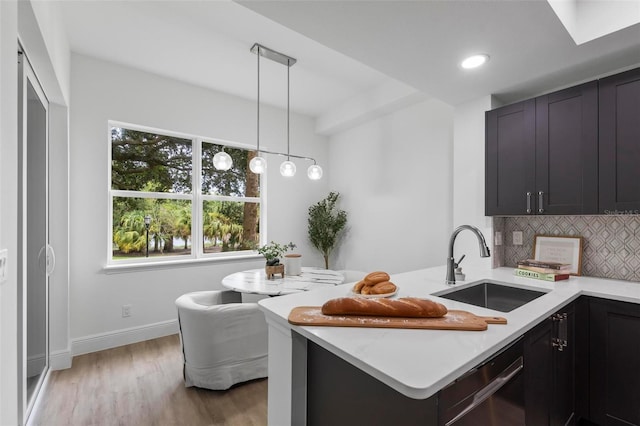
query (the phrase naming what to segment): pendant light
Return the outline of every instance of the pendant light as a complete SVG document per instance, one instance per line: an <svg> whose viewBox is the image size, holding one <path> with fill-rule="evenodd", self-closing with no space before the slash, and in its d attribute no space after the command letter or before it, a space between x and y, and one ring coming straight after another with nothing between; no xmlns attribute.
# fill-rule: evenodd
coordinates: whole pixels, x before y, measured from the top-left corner
<svg viewBox="0 0 640 426"><path fill-rule="evenodd" d="M323 172L322 168L318 165L317 164L313 164L308 168L307 173L309 179L314 180L318 180L322 178Z"/></svg>
<svg viewBox="0 0 640 426"><path fill-rule="evenodd" d="M291 66L289 61L287 61L287 160L283 162L280 166L280 172L282 176L287 177L293 177L296 172L296 165L290 159L290 66Z"/></svg>
<svg viewBox="0 0 640 426"><path fill-rule="evenodd" d="M213 164L216 169L224 171L228 170L232 167L233 163L231 156L225 152L223 147L222 150L214 155L213 160Z"/></svg>
<svg viewBox="0 0 640 426"><path fill-rule="evenodd" d="M258 55L258 86L257 103L258 107L257 118L257 156L252 159L250 163L250 170L255 173L264 173L266 170L266 161L263 157L259 157L260 153L265 153L288 157L280 166L280 172L283 177L293 177L296 172L296 167L295 163L291 161L291 157L306 160L313 161L313 165L308 168L307 175L311 180L318 180L322 178L323 171L313 158L291 154L290 149L290 67L294 65L297 61L296 59L288 56L256 43L255 43L249 51ZM259 123L260 95L260 55L266 58L287 66L287 154L260 149L259 140L259 131L260 127Z"/></svg>
<svg viewBox="0 0 640 426"><path fill-rule="evenodd" d="M256 121L257 125L257 129L256 133L257 143L256 156L251 159L249 166L251 171L256 174L261 174L265 173L267 164L265 159L260 156L260 65L261 47L257 42L254 46L257 50L257 119Z"/></svg>

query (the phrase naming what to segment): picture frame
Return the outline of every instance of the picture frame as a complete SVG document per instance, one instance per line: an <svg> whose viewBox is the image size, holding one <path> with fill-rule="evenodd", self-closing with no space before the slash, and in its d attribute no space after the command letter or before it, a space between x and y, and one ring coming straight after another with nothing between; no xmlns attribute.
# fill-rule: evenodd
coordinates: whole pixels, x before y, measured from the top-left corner
<svg viewBox="0 0 640 426"><path fill-rule="evenodd" d="M582 257L583 237L579 236L562 236L534 235L533 256L534 260L568 263L572 265L570 275L581 275L582 263Z"/></svg>

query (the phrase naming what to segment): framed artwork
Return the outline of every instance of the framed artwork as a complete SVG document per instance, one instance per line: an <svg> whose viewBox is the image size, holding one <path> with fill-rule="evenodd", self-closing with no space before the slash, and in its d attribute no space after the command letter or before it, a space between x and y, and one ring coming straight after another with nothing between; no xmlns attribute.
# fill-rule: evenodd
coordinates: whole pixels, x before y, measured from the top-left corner
<svg viewBox="0 0 640 426"><path fill-rule="evenodd" d="M572 275L581 275L582 259L582 252L583 238L580 236L556 236L534 235L533 258L542 261L548 261L571 264L572 265L571 272Z"/></svg>

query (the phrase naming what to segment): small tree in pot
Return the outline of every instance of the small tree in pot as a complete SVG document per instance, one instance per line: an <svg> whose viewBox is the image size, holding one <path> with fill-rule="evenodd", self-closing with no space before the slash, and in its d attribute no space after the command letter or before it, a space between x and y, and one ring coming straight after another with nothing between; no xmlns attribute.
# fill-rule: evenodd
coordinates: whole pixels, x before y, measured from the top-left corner
<svg viewBox="0 0 640 426"><path fill-rule="evenodd" d="M326 198L315 204L309 207L308 228L308 234L311 242L323 255L325 262L325 268L329 269L329 257L332 251L337 245L342 235L341 231L345 228L347 221L347 214L345 211L338 209L336 205L340 195L338 192L330 192Z"/></svg>

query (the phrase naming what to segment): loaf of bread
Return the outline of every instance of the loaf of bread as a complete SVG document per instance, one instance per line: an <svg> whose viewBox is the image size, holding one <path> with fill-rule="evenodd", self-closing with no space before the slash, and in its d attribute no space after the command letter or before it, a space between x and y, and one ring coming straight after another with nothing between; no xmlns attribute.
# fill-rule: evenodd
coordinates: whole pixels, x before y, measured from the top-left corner
<svg viewBox="0 0 640 426"><path fill-rule="evenodd" d="M444 305L427 299L413 298L409 297L396 299L389 299L381 298L377 299L357 298L345 298L330 299L321 308L322 313L326 315L355 315L374 316L407 317L435 318L445 316L448 310Z"/></svg>

